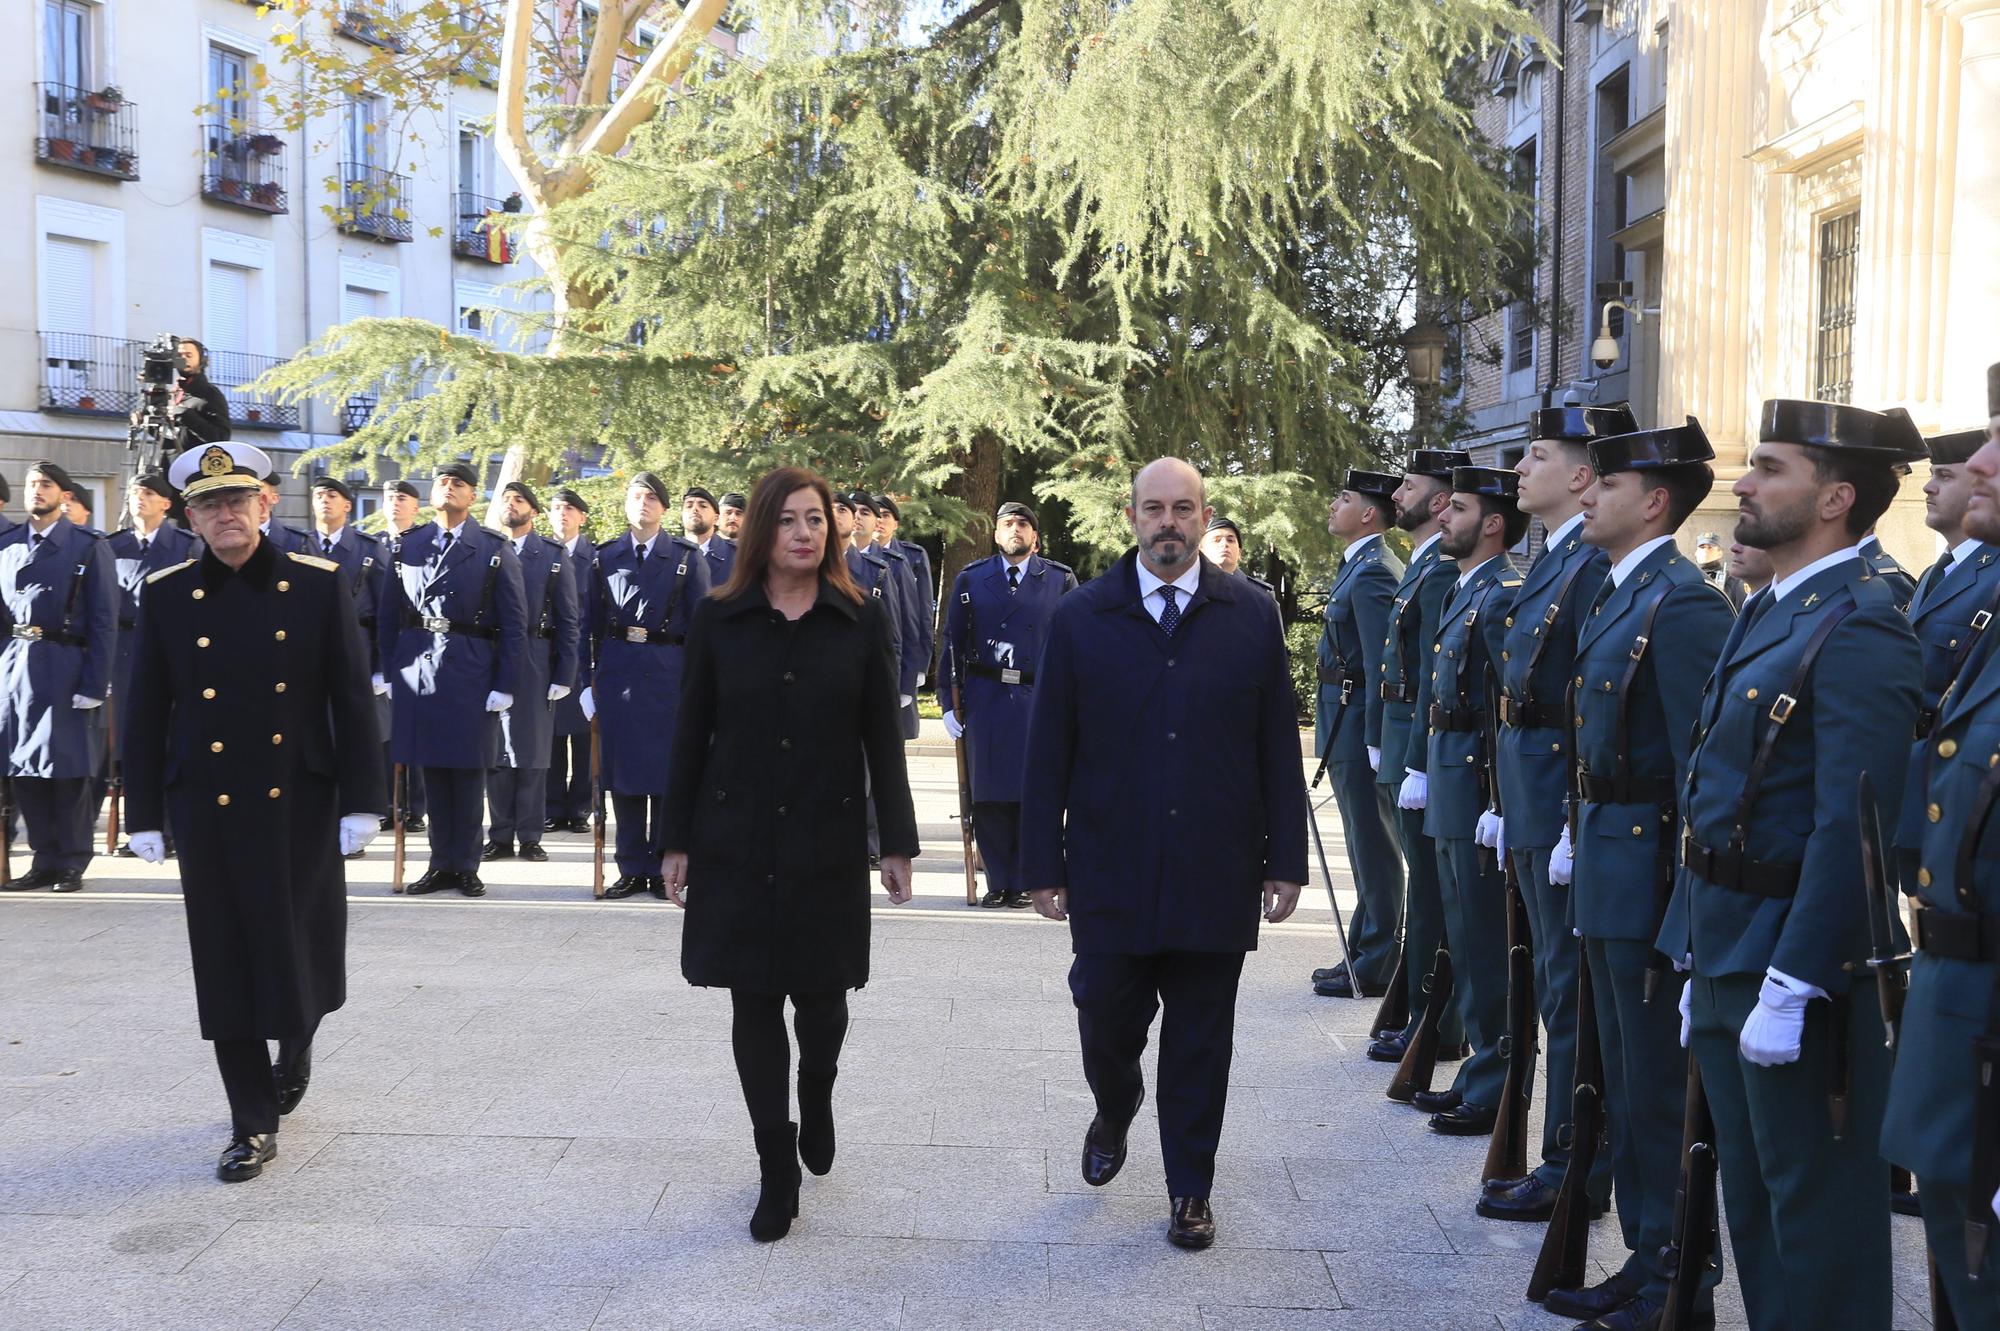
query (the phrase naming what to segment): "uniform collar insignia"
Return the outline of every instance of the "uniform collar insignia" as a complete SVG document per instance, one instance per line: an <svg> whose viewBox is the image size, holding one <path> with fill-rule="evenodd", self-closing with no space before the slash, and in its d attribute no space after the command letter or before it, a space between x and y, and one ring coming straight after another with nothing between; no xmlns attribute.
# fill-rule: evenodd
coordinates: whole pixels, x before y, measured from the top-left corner
<svg viewBox="0 0 2000 1331"><path fill-rule="evenodd" d="M1801 604L1801 609L1808 608L1814 605L1820 598L1817 592L1808 595Z"/></svg>

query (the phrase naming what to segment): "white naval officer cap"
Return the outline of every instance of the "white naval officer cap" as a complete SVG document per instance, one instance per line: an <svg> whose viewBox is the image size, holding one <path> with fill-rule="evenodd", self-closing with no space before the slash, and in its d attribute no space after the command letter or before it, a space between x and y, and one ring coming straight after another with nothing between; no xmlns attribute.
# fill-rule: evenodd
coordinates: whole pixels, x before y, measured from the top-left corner
<svg viewBox="0 0 2000 1331"><path fill-rule="evenodd" d="M168 481L190 501L205 494L235 489L258 489L263 476L272 474L274 467L268 453L254 445L229 441L220 441L191 447L178 455L169 468Z"/></svg>

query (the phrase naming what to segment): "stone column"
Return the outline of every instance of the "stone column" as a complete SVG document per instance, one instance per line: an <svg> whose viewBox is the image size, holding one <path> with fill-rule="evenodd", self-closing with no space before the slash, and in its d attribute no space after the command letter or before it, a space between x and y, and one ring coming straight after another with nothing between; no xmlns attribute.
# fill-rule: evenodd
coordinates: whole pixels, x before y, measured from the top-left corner
<svg viewBox="0 0 2000 1331"><path fill-rule="evenodd" d="M1996 310L2000 310L2000 0L1933 0L1933 7L1959 27L1957 137L1952 188L1952 218L1949 252L1948 298L1942 359L1941 426L1952 429L1973 427L1986 419L1985 368L2000 357L2000 335L1996 335Z"/></svg>

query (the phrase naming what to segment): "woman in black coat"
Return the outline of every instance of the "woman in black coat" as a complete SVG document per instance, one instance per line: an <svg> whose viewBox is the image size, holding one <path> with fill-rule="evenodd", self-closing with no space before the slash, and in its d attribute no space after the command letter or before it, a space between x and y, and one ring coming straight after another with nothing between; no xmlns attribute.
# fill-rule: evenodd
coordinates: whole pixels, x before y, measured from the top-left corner
<svg viewBox="0 0 2000 1331"><path fill-rule="evenodd" d="M825 481L808 470L784 467L761 478L749 501L732 578L697 609L689 630L664 814L662 875L672 900L687 911L681 966L689 983L731 989L733 1049L759 1152L762 1192L749 1228L759 1241L781 1238L797 1213L801 1158L816 1175L828 1172L835 1154L831 1094L847 1023L846 991L867 981L870 933L867 807L872 792L879 830L883 884L896 905L908 901L918 838L899 725L898 684L886 608L854 586L832 530L832 498ZM785 998L791 997L799 1045L798 1121L791 1120Z"/></svg>

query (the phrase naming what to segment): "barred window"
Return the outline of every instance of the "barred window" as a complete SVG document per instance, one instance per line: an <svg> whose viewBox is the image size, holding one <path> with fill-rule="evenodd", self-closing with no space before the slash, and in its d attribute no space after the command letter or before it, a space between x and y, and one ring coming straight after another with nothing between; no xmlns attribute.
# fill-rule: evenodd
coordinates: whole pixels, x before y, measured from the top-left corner
<svg viewBox="0 0 2000 1331"><path fill-rule="evenodd" d="M1815 344L1813 364L1813 396L1819 400L1844 403L1851 401L1853 386L1853 353L1860 242L1860 213L1858 208L1823 219L1818 228L1817 255L1818 278Z"/></svg>

